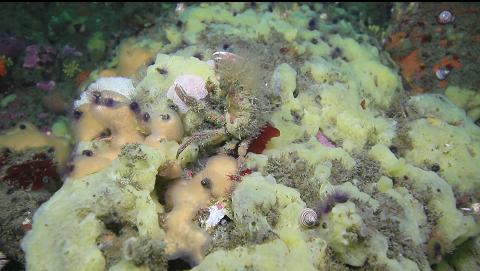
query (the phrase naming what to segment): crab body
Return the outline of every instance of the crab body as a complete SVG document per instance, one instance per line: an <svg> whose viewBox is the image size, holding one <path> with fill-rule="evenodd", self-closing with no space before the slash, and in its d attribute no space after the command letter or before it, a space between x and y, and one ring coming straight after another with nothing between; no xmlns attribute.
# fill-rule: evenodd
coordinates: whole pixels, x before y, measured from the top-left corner
<svg viewBox="0 0 480 271"><path fill-rule="evenodd" d="M193 112L201 117L210 127L206 129L196 131L181 144L177 153L178 155L190 144L195 142L201 147L206 147L216 145L223 142L227 142L223 147L223 152L230 152L237 148L239 142L244 141L244 143L239 145L248 148L248 143L252 138L256 136L261 127L265 124L268 101L261 91L254 88L250 78L246 79L247 74L240 72L236 72L240 67L244 68L245 64L245 59L230 53L225 55L218 52L214 54L214 58L219 76L219 86L214 88L216 92L212 93L211 99L206 99L198 100L188 95L184 88L179 84L175 84L175 90L178 96L189 108Z"/></svg>

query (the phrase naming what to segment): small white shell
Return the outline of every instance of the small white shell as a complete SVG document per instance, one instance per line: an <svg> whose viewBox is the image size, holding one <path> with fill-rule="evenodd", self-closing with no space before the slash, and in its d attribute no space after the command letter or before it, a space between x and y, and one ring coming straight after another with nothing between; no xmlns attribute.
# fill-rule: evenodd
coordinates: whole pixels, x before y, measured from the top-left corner
<svg viewBox="0 0 480 271"><path fill-rule="evenodd" d="M304 208L306 209L303 209L299 217L299 223L306 227L311 227L315 226L316 223L318 218L317 214L314 210L309 208Z"/></svg>
<svg viewBox="0 0 480 271"><path fill-rule="evenodd" d="M450 72L450 70L442 68L438 69L435 73L435 74L438 80L445 80L448 76Z"/></svg>

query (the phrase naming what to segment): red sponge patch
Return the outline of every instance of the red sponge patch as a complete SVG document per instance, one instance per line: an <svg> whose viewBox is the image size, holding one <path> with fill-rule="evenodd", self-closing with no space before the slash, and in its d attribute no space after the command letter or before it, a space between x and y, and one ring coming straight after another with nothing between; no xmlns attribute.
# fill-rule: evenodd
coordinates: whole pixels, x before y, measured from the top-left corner
<svg viewBox="0 0 480 271"><path fill-rule="evenodd" d="M262 130L261 132L255 140L253 140L248 149L248 152L256 153L257 154L261 154L265 148L267 143L268 143L271 138L280 136L280 131L274 127L269 124L267 124Z"/></svg>

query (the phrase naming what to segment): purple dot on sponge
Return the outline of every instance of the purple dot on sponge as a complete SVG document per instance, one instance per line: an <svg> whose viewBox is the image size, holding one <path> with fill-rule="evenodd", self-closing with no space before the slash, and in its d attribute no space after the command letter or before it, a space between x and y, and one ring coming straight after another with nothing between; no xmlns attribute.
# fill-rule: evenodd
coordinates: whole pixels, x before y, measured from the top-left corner
<svg viewBox="0 0 480 271"><path fill-rule="evenodd" d="M104 102L105 106L109 107L113 107L115 103L114 99L110 98L106 98Z"/></svg>
<svg viewBox="0 0 480 271"><path fill-rule="evenodd" d="M132 111L136 113L139 113L140 111L140 107L138 103L136 102L131 102L129 106Z"/></svg>

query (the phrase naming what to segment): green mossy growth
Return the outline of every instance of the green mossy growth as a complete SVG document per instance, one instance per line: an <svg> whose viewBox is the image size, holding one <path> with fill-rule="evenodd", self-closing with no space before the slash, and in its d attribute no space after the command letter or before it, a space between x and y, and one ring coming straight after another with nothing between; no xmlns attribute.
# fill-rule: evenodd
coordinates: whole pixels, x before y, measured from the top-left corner
<svg viewBox="0 0 480 271"><path fill-rule="evenodd" d="M152 240L146 237L137 238L133 237L125 241L123 248L123 257L128 260L132 261L136 266L146 265L150 270L155 271L163 271L167 270L167 263L168 261L165 252L165 242L158 240Z"/></svg>
<svg viewBox="0 0 480 271"><path fill-rule="evenodd" d="M307 206L311 206L320 199L318 194L320 189L321 183L317 178L314 178L314 167L307 161L299 157L297 152L293 152L284 155L269 157L265 169L265 175L271 174L276 179L277 183L299 190L300 196Z"/></svg>
<svg viewBox="0 0 480 271"><path fill-rule="evenodd" d="M359 181L357 185L361 191L371 191L371 184L375 183L381 178L383 172L380 166L380 163L369 156L367 152L361 151L357 153L352 155L355 161L355 165L352 170L347 170L339 160L333 160L332 163L331 173L329 178L329 182L335 185L338 185L351 180L355 179Z"/></svg>

